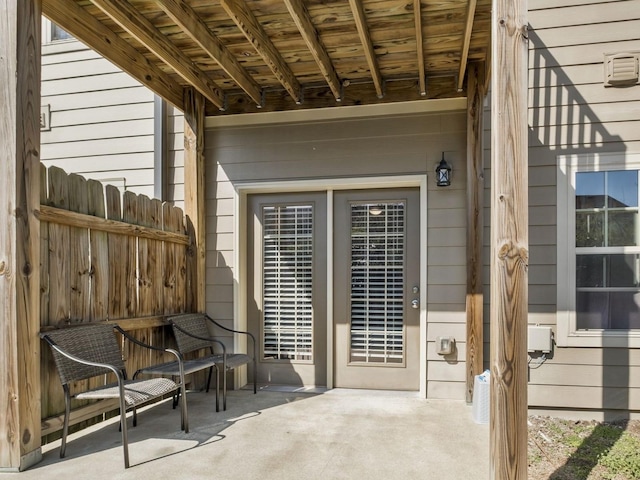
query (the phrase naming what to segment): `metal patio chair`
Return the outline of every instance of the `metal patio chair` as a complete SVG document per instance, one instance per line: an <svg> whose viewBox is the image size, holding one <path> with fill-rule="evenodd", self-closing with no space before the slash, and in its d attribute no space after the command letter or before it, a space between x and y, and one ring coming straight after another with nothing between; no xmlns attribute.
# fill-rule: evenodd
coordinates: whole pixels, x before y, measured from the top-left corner
<svg viewBox="0 0 640 480"><path fill-rule="evenodd" d="M69 422L71 399L86 400L119 399L120 419L125 468L130 466L129 458L126 413L128 409L133 409L133 425L137 423L137 407L153 400L169 394L178 394L182 384L167 378L155 378L139 380L128 380L121 350L115 334L116 330L135 344L148 348L167 352L176 356L181 371L181 355L173 349L163 349L145 344L130 336L121 327L105 324L93 325L77 326L43 332L40 335L51 347L64 392L65 400L65 410L60 457L65 457ZM87 389L71 395L71 383L103 375L115 374L116 382L106 385ZM181 428L188 433L187 399L182 402L181 415ZM185 375L178 375L183 381Z"/></svg>
<svg viewBox="0 0 640 480"><path fill-rule="evenodd" d="M198 313L194 314L189 313L168 317L167 321L172 327L178 350L182 357L193 352L204 351L204 355L199 358L188 359L183 361L184 375L203 370L209 370L206 390L208 393L214 369L216 373L216 411L219 411L220 373L222 371L222 383L223 409L226 410L226 399L227 393L226 372L246 364L253 363L253 383L254 395L257 391L256 372L256 345L254 336L248 332L231 329L223 326L206 315ZM227 352L224 344L210 333L209 324L233 333L244 334L250 337L253 343L253 357L246 354ZM171 362L138 370L134 376L141 374L176 376L178 372L178 362ZM216 354L216 348L222 352Z"/></svg>

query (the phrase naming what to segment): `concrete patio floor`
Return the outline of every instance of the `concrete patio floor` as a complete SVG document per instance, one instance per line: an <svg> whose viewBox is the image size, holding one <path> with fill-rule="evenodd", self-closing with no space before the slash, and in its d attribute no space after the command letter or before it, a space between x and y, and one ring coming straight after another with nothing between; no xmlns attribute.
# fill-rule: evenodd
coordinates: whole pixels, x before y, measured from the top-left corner
<svg viewBox="0 0 640 480"><path fill-rule="evenodd" d="M131 468L124 470L120 432L114 419L70 436L66 458L59 459L59 441L43 446L43 460L28 470L17 474L21 480L49 478L101 479L221 479L309 480L322 479L481 479L489 477L489 427L473 423L471 408L461 401L421 400L415 393L336 389L321 393L281 391L266 389L255 395L249 390L229 391L227 411L216 413L213 393L189 392L188 397L190 432L186 434L180 430L179 409L173 410L169 402L146 409L139 414L138 427L129 429Z"/></svg>

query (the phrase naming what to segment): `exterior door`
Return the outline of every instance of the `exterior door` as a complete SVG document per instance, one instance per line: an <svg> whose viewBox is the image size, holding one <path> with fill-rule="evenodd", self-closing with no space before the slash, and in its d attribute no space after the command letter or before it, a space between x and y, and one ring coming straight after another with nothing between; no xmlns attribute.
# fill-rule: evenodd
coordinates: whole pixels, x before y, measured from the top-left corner
<svg viewBox="0 0 640 480"><path fill-rule="evenodd" d="M419 189L385 189L380 190L335 192L334 200L334 287L334 319L335 323L334 366L334 383L336 387L404 390L419 390L419 297L420 274L419 229Z"/></svg>
<svg viewBox="0 0 640 480"><path fill-rule="evenodd" d="M248 234L248 329L255 336L258 346L258 382L262 384L305 386L326 386L327 347L326 342L326 240L327 236L326 193L305 193L303 194L253 195L249 197Z"/></svg>

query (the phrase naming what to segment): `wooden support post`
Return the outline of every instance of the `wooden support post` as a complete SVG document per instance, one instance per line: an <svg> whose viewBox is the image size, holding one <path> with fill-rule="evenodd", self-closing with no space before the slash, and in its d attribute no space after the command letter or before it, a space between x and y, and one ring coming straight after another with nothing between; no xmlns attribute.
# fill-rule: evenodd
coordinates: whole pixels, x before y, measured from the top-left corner
<svg viewBox="0 0 640 480"><path fill-rule="evenodd" d="M466 393L466 403L471 403L473 399L473 389L475 376L480 374L483 369L483 266L482 256L483 238L483 196L484 184L482 139L484 83L483 78L484 66L473 64L468 68L467 95L468 100L467 111L467 284L466 307L467 322L466 335L466 364L467 368Z"/></svg>
<svg viewBox="0 0 640 480"><path fill-rule="evenodd" d="M0 199L0 305L0 415L0 471L21 471L41 460L40 342L38 334L40 317L40 228L36 213L40 203L40 175L39 160L40 138L40 78L41 0L4 0L0 10L0 126L0 180L2 184Z"/></svg>
<svg viewBox="0 0 640 480"><path fill-rule="evenodd" d="M527 0L493 0L492 17L492 106L491 144L492 150L491 179L491 349L490 470L492 479L507 480L525 480L527 476L527 347L528 279L528 196L527 59Z"/></svg>
<svg viewBox="0 0 640 480"><path fill-rule="evenodd" d="M192 284L188 290L192 296L191 307L199 312L204 312L206 307L205 296L205 269L206 255L205 240L206 236L205 225L205 198L204 194L205 186L204 138L205 104L204 97L191 88L186 88L184 94L184 110L185 114L184 137L185 203L185 214L187 215L188 229L194 240L190 279Z"/></svg>

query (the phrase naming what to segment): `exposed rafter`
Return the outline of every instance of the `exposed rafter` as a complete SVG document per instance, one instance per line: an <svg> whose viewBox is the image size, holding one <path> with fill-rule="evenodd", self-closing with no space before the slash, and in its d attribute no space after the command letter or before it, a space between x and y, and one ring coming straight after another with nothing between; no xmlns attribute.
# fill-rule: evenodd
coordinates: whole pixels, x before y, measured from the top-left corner
<svg viewBox="0 0 640 480"><path fill-rule="evenodd" d="M221 4L231 18L260 55L276 77L298 105L302 102L302 89L297 79L252 12L247 6L244 0L220 0Z"/></svg>
<svg viewBox="0 0 640 480"><path fill-rule="evenodd" d="M260 87L247 72L226 47L208 28L204 22L191 7L182 1L174 0L155 0L168 16L211 57L218 63L221 67L249 96L257 105L261 105L262 100Z"/></svg>
<svg viewBox="0 0 640 480"><path fill-rule="evenodd" d="M54 6L61 13L56 21L61 28L76 22L74 10L90 15L93 27L74 33L79 40L89 39L94 48L156 92L181 108L178 89L193 87L205 96L207 115L238 113L304 109L319 105L324 107L341 105L382 103L417 99L457 97L466 93L458 87L466 86L469 61L483 61L491 50L482 48L489 33L492 0L450 0L431 3L426 0L404 0L406 9L399 11L397 1L261 0L59 0L37 0ZM111 54L111 45L128 44L127 51L116 45L116 55ZM448 77L446 88L439 79ZM248 55L247 48L259 54Z"/></svg>
<svg viewBox="0 0 640 480"><path fill-rule="evenodd" d="M426 96L426 77L423 42L422 23L421 0L414 0L414 14L415 22L416 44L416 50L418 62L419 89L422 96Z"/></svg>
<svg viewBox="0 0 640 480"><path fill-rule="evenodd" d="M458 83L457 87L460 92L463 88L464 78L466 70L470 43L476 9L476 0L469 0L467 10L467 14L463 38L459 71L458 76Z"/></svg>
<svg viewBox="0 0 640 480"><path fill-rule="evenodd" d="M64 25L64 29L81 40L91 48L102 55L124 71L178 108L183 109L183 95L181 86L142 55L132 46L106 27L73 1L69 0L42 0L42 13L55 24Z"/></svg>
<svg viewBox="0 0 640 480"><path fill-rule="evenodd" d="M222 92L206 74L202 71L178 48L126 0L92 0L94 4L164 62L175 70L177 74L190 83L206 98L219 108L224 110L224 96Z"/></svg>
<svg viewBox="0 0 640 480"><path fill-rule="evenodd" d="M378 97L382 98L384 95L381 76L376 56L371 39L366 21L364 9L361 0L349 0L349 1L356 25L365 54Z"/></svg>
<svg viewBox="0 0 640 480"><path fill-rule="evenodd" d="M320 40L319 35L309 16L308 12L302 0L284 0L289 12L293 19L304 40L320 69L337 101L341 101L341 93L340 82L332 62L325 48Z"/></svg>

